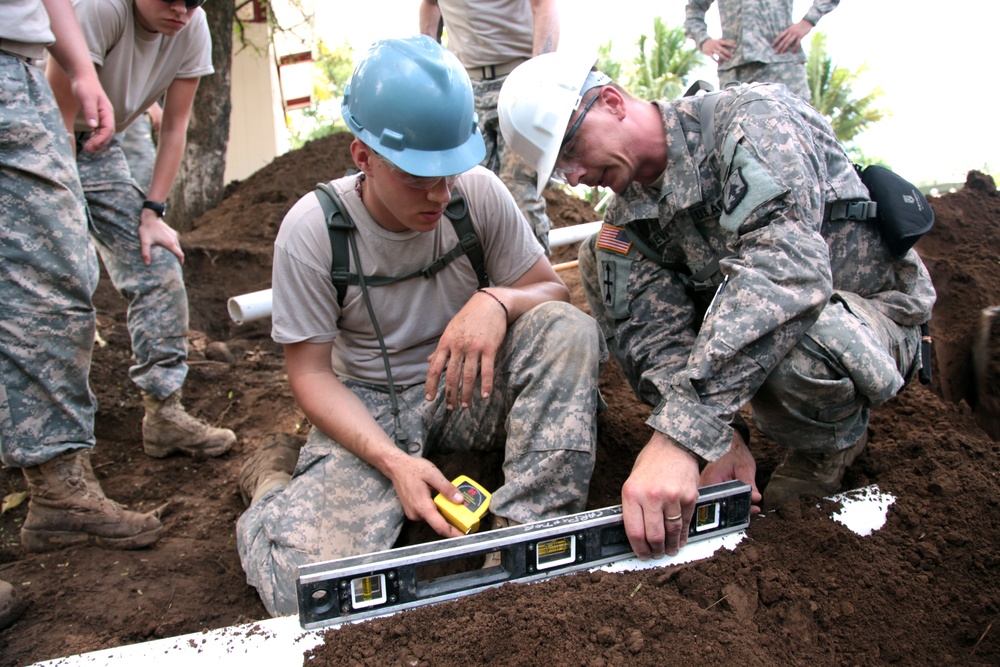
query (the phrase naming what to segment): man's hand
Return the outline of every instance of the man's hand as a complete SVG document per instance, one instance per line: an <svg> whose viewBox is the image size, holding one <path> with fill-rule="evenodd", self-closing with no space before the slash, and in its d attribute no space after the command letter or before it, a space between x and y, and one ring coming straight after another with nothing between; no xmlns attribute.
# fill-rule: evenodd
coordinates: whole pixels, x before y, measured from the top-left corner
<svg viewBox="0 0 1000 667"><path fill-rule="evenodd" d="M733 438L729 452L715 462L711 462L703 469L700 480L700 486L706 486L733 480L739 480L752 486L751 497L752 502L751 515L760 512L759 504L762 499L755 482L756 464L752 455L738 431L734 431Z"/></svg>
<svg viewBox="0 0 1000 667"><path fill-rule="evenodd" d="M508 312L496 300L504 298L498 294L495 298L490 295L501 290L492 287L490 294L476 292L447 326L434 352L430 357L426 383L426 400L432 400L436 396L441 375L447 367L445 378L445 402L447 409L452 410L458 403L464 408L471 404L473 391L477 377L481 375L482 398L487 399L492 393L495 357L506 335Z"/></svg>
<svg viewBox="0 0 1000 667"><path fill-rule="evenodd" d="M810 31L813 27L811 23L803 19L785 30L771 43L776 53L781 54L788 52L794 52L799 50L801 41Z"/></svg>
<svg viewBox="0 0 1000 667"><path fill-rule="evenodd" d="M701 51L719 64L727 63L733 56L736 45L735 41L724 39L708 39L703 42L701 46Z"/></svg>
<svg viewBox="0 0 1000 667"><path fill-rule="evenodd" d="M457 537L464 534L446 521L433 501L433 492L439 492L456 503L461 503L463 499L461 493L440 471L434 464L425 459L402 455L398 465L393 465L387 474L393 484L408 519L415 521L423 520L438 534L444 537Z"/></svg>
<svg viewBox="0 0 1000 667"><path fill-rule="evenodd" d="M667 436L656 431L652 438L637 457L631 473L622 488L623 516L626 533L633 550L640 559L660 558L665 554L674 555L686 544L691 515L698 499L699 467L696 457L678 446Z"/></svg>
<svg viewBox="0 0 1000 667"><path fill-rule="evenodd" d="M71 88L74 96L78 101L83 116L92 131L87 141L82 148L88 152L96 152L105 147L115 133L115 121L113 108L99 81L96 77L82 76L73 80Z"/></svg>
<svg viewBox="0 0 1000 667"><path fill-rule="evenodd" d="M180 244L179 235L176 231L162 220L155 212L144 208L141 212L140 224L138 232L141 246L141 253L144 264L148 266L152 263L151 253L153 245L160 245L176 255L182 265L184 261L184 254Z"/></svg>

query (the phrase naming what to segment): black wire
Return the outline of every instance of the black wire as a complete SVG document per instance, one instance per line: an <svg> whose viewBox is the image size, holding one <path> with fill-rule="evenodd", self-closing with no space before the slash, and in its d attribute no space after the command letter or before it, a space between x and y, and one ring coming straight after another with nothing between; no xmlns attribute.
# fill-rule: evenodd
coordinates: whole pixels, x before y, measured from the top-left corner
<svg viewBox="0 0 1000 667"><path fill-rule="evenodd" d="M402 436L402 427L400 422L399 409L394 387L387 349L373 309L355 240L353 234L348 234L348 240L357 270L361 292L378 340L385 368L394 423L393 430L393 438L397 444L401 446L406 444L406 440Z"/></svg>

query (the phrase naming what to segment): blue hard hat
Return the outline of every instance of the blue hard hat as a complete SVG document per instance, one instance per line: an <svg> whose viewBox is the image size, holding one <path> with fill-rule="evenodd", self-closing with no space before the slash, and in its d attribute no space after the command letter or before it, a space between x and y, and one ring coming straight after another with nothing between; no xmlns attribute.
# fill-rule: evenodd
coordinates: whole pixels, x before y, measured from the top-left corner
<svg viewBox="0 0 1000 667"><path fill-rule="evenodd" d="M413 175L430 177L454 175L468 170L480 163L485 155L485 144L479 129L470 79L457 58L427 35L410 38L381 40L375 43L356 69L344 93L342 113L348 127L355 136L401 169Z"/></svg>

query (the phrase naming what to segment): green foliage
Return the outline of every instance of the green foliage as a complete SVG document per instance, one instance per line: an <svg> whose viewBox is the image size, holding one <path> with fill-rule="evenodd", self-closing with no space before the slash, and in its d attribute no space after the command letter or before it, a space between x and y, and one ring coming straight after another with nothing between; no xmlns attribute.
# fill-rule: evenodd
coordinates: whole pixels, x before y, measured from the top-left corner
<svg viewBox="0 0 1000 667"><path fill-rule="evenodd" d="M342 46L331 49L321 38L317 43L314 58L314 63L316 71L314 78L314 95L316 100L325 100L342 97L344 89L352 76L354 68L354 53L352 48L346 40Z"/></svg>
<svg viewBox="0 0 1000 667"><path fill-rule="evenodd" d="M877 87L867 94L859 98L854 98L852 88L866 68L863 64L856 72L851 72L845 68L835 67L826 52L826 36L821 33L815 33L812 39L807 62L807 71L812 103L830 122L839 140L849 148L852 140L871 125L885 117L889 113L874 106L877 99L882 96L883 91Z"/></svg>
<svg viewBox="0 0 1000 667"><path fill-rule="evenodd" d="M313 104L300 112L296 122L287 122L291 132L290 144L293 149L299 148L308 142L347 129L339 111L344 90L352 75L354 68L353 50L346 41L342 46L331 49L321 40L317 43L314 59Z"/></svg>
<svg viewBox="0 0 1000 667"><path fill-rule="evenodd" d="M702 56L695 47L685 47L687 40L683 28L670 28L659 16L654 21L653 37L648 54L646 48L648 39L646 34L641 34L638 41L639 53L635 60L635 70L626 86L633 94L642 99L649 100L678 97L683 93L687 77L691 71L702 64Z"/></svg>

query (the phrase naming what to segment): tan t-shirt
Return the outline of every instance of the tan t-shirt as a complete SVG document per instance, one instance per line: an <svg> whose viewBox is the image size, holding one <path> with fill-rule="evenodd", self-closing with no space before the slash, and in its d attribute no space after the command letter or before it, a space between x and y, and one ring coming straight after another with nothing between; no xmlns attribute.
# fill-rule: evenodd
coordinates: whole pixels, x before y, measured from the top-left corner
<svg viewBox="0 0 1000 667"><path fill-rule="evenodd" d="M332 254L324 213L314 192L302 197L285 216L275 242L273 270L272 337L277 343L334 342L333 366L337 375L384 385L386 378L379 345L359 285L348 286L342 310L337 304L336 290L330 279ZM450 320L461 309L479 285L469 258L463 256L451 262L431 279L415 278L394 284L369 288L372 304L389 353L394 383L404 386L425 382L429 357ZM545 254L507 189L493 173L479 165L459 178L456 187L466 197L471 219L483 247L487 271L493 284L506 285L516 281ZM358 230L354 233L365 275L401 276L424 267L457 245L458 239L451 222L445 217L431 232L389 232L376 223L355 192L356 175L332 181ZM357 273L352 254L351 271Z"/></svg>
<svg viewBox="0 0 1000 667"><path fill-rule="evenodd" d="M533 16L530 0L438 0L438 6L445 23L448 49L455 54L464 67L479 67L503 64L519 58L531 58L533 51Z"/></svg>
<svg viewBox="0 0 1000 667"><path fill-rule="evenodd" d="M101 83L115 110L116 131L122 132L155 101L159 99L176 78L197 78L214 72L211 56L211 40L205 12L198 8L190 21L177 35L170 37L147 31L136 21L132 0L74 0L74 6ZM79 114L76 121L76 131L90 130Z"/></svg>
<svg viewBox="0 0 1000 667"><path fill-rule="evenodd" d="M9 40L29 44L40 44L47 45L53 43L55 39L50 27L49 17L41 0L3 0L2 7L0 11L0 40Z"/></svg>

